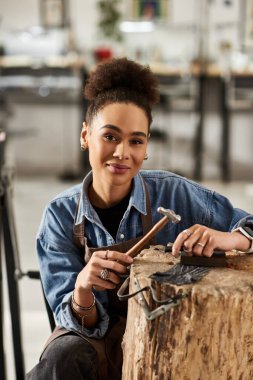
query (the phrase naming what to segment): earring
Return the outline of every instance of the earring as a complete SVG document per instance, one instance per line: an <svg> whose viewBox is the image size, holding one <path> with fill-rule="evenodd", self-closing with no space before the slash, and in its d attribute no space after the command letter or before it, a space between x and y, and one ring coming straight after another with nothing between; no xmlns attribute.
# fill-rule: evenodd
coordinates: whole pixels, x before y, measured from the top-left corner
<svg viewBox="0 0 253 380"><path fill-rule="evenodd" d="M149 157L147 153L146 152L144 159L144 160L148 160Z"/></svg>
<svg viewBox="0 0 253 380"><path fill-rule="evenodd" d="M86 145L81 145L81 150L84 151L88 148L87 147Z"/></svg>

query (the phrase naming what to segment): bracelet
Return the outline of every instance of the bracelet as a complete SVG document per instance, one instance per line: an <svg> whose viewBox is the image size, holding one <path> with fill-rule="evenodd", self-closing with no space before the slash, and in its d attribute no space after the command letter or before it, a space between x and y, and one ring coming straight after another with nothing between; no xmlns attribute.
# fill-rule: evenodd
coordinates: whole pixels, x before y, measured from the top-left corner
<svg viewBox="0 0 253 380"><path fill-rule="evenodd" d="M93 297L93 301L91 305L88 307L84 307L76 303L75 299L74 298L74 292L73 290L72 297L72 302L73 306L74 306L80 310L83 311L91 310L95 305L96 302L94 293L92 292ZM75 307L74 309L76 310Z"/></svg>
<svg viewBox="0 0 253 380"><path fill-rule="evenodd" d="M84 332L85 324L84 322L85 318L88 318L92 316L92 313L82 315L77 312L73 306L73 304L71 301L71 308L74 314L80 318L81 320L82 333Z"/></svg>
<svg viewBox="0 0 253 380"><path fill-rule="evenodd" d="M71 304L71 308L75 315L76 314L80 319L85 318L93 316L92 315L92 313L82 314L78 313L78 311L74 308L72 302Z"/></svg>

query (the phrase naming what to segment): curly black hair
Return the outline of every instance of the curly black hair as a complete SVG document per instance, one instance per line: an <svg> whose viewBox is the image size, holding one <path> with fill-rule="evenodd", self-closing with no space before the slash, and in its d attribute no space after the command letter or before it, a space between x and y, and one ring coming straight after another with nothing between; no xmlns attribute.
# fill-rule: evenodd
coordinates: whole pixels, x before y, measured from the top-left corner
<svg viewBox="0 0 253 380"><path fill-rule="evenodd" d="M157 79L148 66L143 66L133 61L126 58L115 58L99 64L93 72L89 76L85 84L84 93L85 98L90 102L86 115L86 120L89 124L95 115L107 104L116 103L132 103L143 109L147 116L150 127L152 120L151 110L153 105L159 101L159 96L158 81Z"/></svg>

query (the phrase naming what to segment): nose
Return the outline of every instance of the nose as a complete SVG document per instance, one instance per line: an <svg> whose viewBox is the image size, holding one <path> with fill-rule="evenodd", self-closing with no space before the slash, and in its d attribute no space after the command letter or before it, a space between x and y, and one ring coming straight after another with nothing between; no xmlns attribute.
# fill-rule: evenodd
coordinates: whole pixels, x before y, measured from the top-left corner
<svg viewBox="0 0 253 380"><path fill-rule="evenodd" d="M125 143L122 142L116 145L115 152L113 153L113 157L120 159L118 160L128 159L129 157L129 152L128 145Z"/></svg>

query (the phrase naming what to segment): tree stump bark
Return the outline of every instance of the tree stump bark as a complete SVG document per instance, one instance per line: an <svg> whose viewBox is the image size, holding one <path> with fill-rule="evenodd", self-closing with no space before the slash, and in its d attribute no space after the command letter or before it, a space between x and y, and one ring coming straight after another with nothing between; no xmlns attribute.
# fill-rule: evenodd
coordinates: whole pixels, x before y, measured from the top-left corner
<svg viewBox="0 0 253 380"><path fill-rule="evenodd" d="M227 257L228 267L224 268L213 268L199 281L193 284L178 286L170 284L155 283L158 294L163 298L183 292L189 294L179 304L161 316L151 321L146 319L143 309L139 304L136 296L129 300L126 330L123 341L123 380L246 380L253 379L253 255L235 256L231 254ZM166 254L151 249L142 251L135 259L131 269L129 292L135 292L134 281L136 277L141 287L151 284L150 275L158 271L162 272L167 270L178 261L170 254ZM151 309L155 309L159 305L154 302L150 293L144 293L145 298Z"/></svg>

